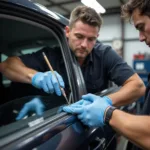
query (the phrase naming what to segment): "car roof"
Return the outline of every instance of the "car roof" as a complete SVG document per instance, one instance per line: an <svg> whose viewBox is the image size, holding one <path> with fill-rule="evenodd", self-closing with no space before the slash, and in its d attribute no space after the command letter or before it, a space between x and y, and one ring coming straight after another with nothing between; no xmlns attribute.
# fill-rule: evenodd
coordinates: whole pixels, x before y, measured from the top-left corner
<svg viewBox="0 0 150 150"><path fill-rule="evenodd" d="M60 14L59 14L55 12L51 11L44 6L40 4L35 2L31 2L31 0L9 0L5 1L7 0L2 0L3 2L8 3L12 3L16 5L21 5L19 6L25 7L32 10L42 14L46 16L50 17L54 19L60 23L66 26L67 24L68 26L69 20Z"/></svg>

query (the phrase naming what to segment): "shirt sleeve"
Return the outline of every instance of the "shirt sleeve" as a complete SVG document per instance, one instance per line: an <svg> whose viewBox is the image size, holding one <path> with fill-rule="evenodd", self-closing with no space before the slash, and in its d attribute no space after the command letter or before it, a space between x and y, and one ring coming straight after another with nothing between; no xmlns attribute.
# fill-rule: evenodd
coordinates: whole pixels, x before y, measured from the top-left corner
<svg viewBox="0 0 150 150"><path fill-rule="evenodd" d="M19 57L26 66L35 70L42 72L49 71L49 69L44 59L42 52L44 52L48 58L53 67L53 69L57 68L55 66L56 63L54 62L59 59L56 57L61 56L56 53L57 49L55 52L55 49L52 49L48 47L44 48L38 51L39 52L30 53L32 54L27 54L20 56Z"/></svg>
<svg viewBox="0 0 150 150"><path fill-rule="evenodd" d="M107 50L105 51L104 58L104 62L107 72L108 78L112 81L119 86L122 86L124 82L132 76L135 72L119 55L110 47L107 47Z"/></svg>

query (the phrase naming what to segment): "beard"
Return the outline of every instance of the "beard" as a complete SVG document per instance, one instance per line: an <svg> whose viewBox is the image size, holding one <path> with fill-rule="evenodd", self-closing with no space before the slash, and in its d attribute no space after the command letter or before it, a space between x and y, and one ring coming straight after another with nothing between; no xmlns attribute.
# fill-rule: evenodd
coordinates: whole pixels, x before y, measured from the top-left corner
<svg viewBox="0 0 150 150"><path fill-rule="evenodd" d="M77 50L73 51L76 57L79 58L83 58L87 57L87 56L89 53L89 51L85 49L75 49Z"/></svg>

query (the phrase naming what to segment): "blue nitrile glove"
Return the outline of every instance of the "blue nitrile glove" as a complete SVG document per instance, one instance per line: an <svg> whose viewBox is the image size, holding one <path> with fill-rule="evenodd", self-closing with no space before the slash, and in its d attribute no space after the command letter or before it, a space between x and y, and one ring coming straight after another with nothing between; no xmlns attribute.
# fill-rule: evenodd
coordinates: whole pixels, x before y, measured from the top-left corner
<svg viewBox="0 0 150 150"><path fill-rule="evenodd" d="M19 113L19 114L16 119L17 120L19 120L25 117L28 113L28 112L33 111L35 111L36 114L40 116L41 114L42 116L45 107L41 100L39 98L35 98L25 104Z"/></svg>
<svg viewBox="0 0 150 150"><path fill-rule="evenodd" d="M85 105L76 105L76 107L68 106L63 107L63 110L70 113L75 114L77 114L77 116L81 121L84 124L89 126L90 127L96 127L103 126L104 124L104 113L107 107L112 106L112 102L111 99L106 96L104 97L97 96L92 94L88 94L83 96L82 95L82 99L84 99L84 100L92 102L91 104Z"/></svg>
<svg viewBox="0 0 150 150"><path fill-rule="evenodd" d="M83 100L80 100L70 105L69 106L73 107L73 108L77 106L78 108L78 105L87 105L93 103L89 101L88 101L81 99ZM63 107L67 106L68 105L63 105L65 106L60 106L57 112L57 113L61 113L63 111ZM68 113L72 113L71 108L70 110L69 108Z"/></svg>
<svg viewBox="0 0 150 150"><path fill-rule="evenodd" d="M55 71L54 70L56 77L57 75L57 79L56 78L52 72L50 71L48 71L44 73L40 72L37 72L32 78L32 85L36 87L37 88L42 89L46 92L49 93L53 93L55 91L58 96L61 96L61 91L59 85L60 84L61 87L64 88L64 82L61 76ZM57 80L58 78L59 83L58 84Z"/></svg>

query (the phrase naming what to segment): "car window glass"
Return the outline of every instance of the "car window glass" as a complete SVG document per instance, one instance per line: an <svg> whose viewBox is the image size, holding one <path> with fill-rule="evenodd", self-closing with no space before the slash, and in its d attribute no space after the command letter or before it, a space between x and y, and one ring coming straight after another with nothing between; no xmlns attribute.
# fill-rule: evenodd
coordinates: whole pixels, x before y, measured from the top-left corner
<svg viewBox="0 0 150 150"><path fill-rule="evenodd" d="M65 84L65 89L64 89L66 93L68 98L71 99L71 92L66 69L68 68L65 65L63 56L62 55L62 49L60 48L60 44L57 39L57 35L54 36L54 34L42 26L38 26L35 24L24 21L16 20L5 18L1 18L1 22L0 28L4 30L1 31L0 39L1 61L5 61L9 57L13 56L17 56L21 58L25 65L38 71L43 72L49 71L49 67L47 65L44 61L42 53L44 51L48 58L54 70L60 74L64 80ZM5 126L10 124L16 122L16 118L23 107L27 103L34 99L39 98L44 105L44 112L42 117L49 117L57 115L60 106L68 104L63 96L57 96L54 92L53 94L47 93L40 89L38 89L29 84L25 84L21 83L13 82L8 79L2 75L1 95L0 116L0 127ZM32 116L36 116L35 110L31 110L23 119L35 118ZM28 59L26 58L28 54ZM46 112L50 112L47 114Z"/></svg>

